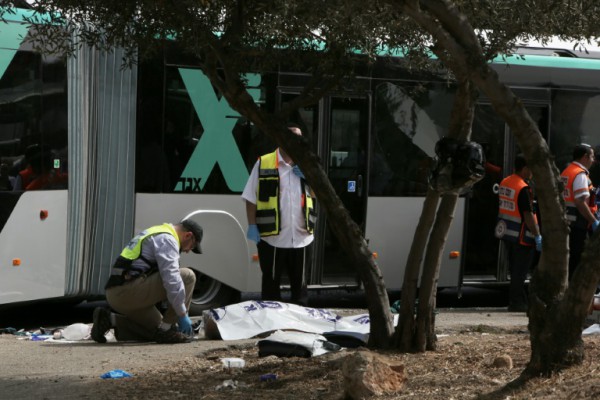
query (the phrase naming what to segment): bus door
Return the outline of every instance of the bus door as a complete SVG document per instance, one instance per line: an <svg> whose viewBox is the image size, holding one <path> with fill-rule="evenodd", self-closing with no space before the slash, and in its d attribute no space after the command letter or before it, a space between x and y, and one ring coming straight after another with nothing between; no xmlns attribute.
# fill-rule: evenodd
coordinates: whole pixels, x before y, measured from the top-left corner
<svg viewBox="0 0 600 400"><path fill-rule="evenodd" d="M322 100L323 117L321 123L321 158L331 183L339 197L349 212L351 217L364 233L365 228L367 197L367 167L369 119L369 97L330 96ZM316 243L314 255L316 262L315 276L321 280L313 283L324 285L358 285L356 272L349 257L343 249L329 226L326 214L320 211L316 235Z"/></svg>
<svg viewBox="0 0 600 400"><path fill-rule="evenodd" d="M367 165L370 98L365 96L352 96L333 95L323 98L317 105L301 109L292 119L301 126L304 133L319 156L333 187L353 219L364 233L365 228L367 195ZM311 268L307 268L307 283L314 288L326 286L358 286L356 271L352 268L350 259L341 248L340 244L328 225L326 213L319 205L317 197L317 207L318 217L313 248ZM297 95L294 91L280 92L280 102L286 102Z"/></svg>
<svg viewBox="0 0 600 400"><path fill-rule="evenodd" d="M466 196L465 225L463 247L462 283L473 284L491 284L509 281L509 274L506 250L501 241L494 236L494 229L497 221L498 207L498 195L493 188L505 177L513 173L513 168L515 155L520 152L510 129L494 111L489 103L480 103L477 107L472 133L472 140L482 144L486 155L485 177L475 185ZM541 133L547 141L548 136L550 112L549 90L540 90L514 91L522 99L532 119L537 122Z"/></svg>

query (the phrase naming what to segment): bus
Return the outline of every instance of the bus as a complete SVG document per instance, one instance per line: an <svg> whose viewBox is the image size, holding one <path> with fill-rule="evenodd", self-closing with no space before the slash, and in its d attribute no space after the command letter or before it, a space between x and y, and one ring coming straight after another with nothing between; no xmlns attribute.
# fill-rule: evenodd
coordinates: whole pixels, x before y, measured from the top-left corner
<svg viewBox="0 0 600 400"><path fill-rule="evenodd" d="M157 57L124 70L121 50L105 53L82 47L72 59L40 54L28 43L27 9L13 15L6 15L0 38L0 306L49 299L85 300L102 298L113 261L133 234L151 225L191 218L204 226L203 255L183 254L181 264L192 267L198 276L191 313L237 301L242 293L260 292L260 272L254 243L245 239L247 220L241 194L255 159L274 148L270 140L228 105L193 61L183 57L173 44ZM329 93L314 105L302 108L293 116L317 153L332 184L374 252L388 291L400 290L408 254L428 186L429 172L437 141L446 135L455 89L445 78L424 72L417 75L384 58L362 70L342 89ZM519 56L495 59L493 67L523 101L549 145L559 169L569 163L573 146L581 142L600 145L600 61L595 53L529 46L518 49ZM497 116L486 97L479 97L471 139L483 145L487 156L485 177L460 197L440 267L439 289L469 285L505 285L510 280L504 247L494 236L498 202L493 186L511 172L513 159L518 150L507 124ZM328 226L327 216L319 212L314 251L305 275L310 290L361 290L361 283L353 266ZM249 92L260 106L274 111L298 94L309 79L306 72L283 70L247 75ZM592 169L592 180L600 181L599 171Z"/></svg>

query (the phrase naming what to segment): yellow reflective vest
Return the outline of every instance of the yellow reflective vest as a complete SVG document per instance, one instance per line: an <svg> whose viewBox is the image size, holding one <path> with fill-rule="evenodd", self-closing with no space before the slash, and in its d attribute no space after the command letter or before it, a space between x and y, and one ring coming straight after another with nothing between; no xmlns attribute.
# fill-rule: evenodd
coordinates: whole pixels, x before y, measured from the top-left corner
<svg viewBox="0 0 600 400"><path fill-rule="evenodd" d="M278 161L277 150L273 152L260 157L258 182L257 191L257 201L256 222L261 236L271 236L280 234L279 182ZM313 233L316 220L316 213L314 209L314 200L310 192L310 188L303 178L301 179L302 191L302 196L301 203L307 231Z"/></svg>
<svg viewBox="0 0 600 400"><path fill-rule="evenodd" d="M146 238L159 234L167 233L175 237L179 247L180 247L179 238L176 231L172 225L168 223L164 223L164 224L151 227L141 232L133 238L130 241L122 251L119 257L113 266L113 275L131 271L135 274L140 273L144 273L155 267L141 255L142 245ZM147 267L135 267L131 265L132 261L140 258L146 262Z"/></svg>

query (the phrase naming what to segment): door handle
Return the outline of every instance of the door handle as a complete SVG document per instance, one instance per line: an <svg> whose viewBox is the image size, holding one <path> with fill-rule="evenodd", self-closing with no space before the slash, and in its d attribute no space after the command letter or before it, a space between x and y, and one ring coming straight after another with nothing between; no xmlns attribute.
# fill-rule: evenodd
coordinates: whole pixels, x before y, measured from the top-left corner
<svg viewBox="0 0 600 400"><path fill-rule="evenodd" d="M358 197L362 197L362 193L363 181L362 173L357 176L357 195Z"/></svg>

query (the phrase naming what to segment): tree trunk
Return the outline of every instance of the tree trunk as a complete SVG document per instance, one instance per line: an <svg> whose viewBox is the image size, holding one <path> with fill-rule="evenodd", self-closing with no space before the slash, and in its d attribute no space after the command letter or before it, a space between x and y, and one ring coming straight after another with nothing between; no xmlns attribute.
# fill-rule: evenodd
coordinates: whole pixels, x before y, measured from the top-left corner
<svg viewBox="0 0 600 400"><path fill-rule="evenodd" d="M402 352L415 352L415 333L416 329L415 318L415 305L417 294L418 283L425 249L431 229L433 225L440 198L440 194L433 189L429 189L424 202L422 212L415 233L407 261L403 282L401 296L399 321L395 332L394 345Z"/></svg>
<svg viewBox="0 0 600 400"><path fill-rule="evenodd" d="M440 264L450 226L453 218L458 196L455 192L444 195L434 223L434 216L439 200L439 192L430 189L427 195L407 263L403 285L400 312L400 319L395 335L395 345L400 351L409 352L423 352L427 350L434 350L436 341L434 313ZM476 93L471 82L467 80L461 80L458 85L449 126L449 137L461 140L467 140L470 136L474 114ZM427 249L420 285L419 302L415 320L415 301L421 262L426 243Z"/></svg>
<svg viewBox="0 0 600 400"><path fill-rule="evenodd" d="M529 325L532 352L529 364L524 372L524 376L547 376L568 366L581 364L584 359L584 351L581 331L600 277L600 234L596 233L592 238L588 239L578 267L577 267L563 298L548 302L541 301L537 295L534 302L530 306L529 314L530 320ZM530 289L536 294L545 292L544 284L548 281L541 276L542 272L536 271Z"/></svg>
<svg viewBox="0 0 600 400"><path fill-rule="evenodd" d="M358 226L353 220L334 190L317 156L311 149L306 139L295 135L288 130L280 115L267 114L256 105L237 74L226 73L227 80L223 81L215 70L205 72L211 81L222 93L232 108L250 120L265 134L271 138L290 155L294 162L299 165L315 193L320 206L327 212L328 223L354 265L364 286L370 318L369 348L385 348L390 347L393 335L393 319L389 307L389 300L381 272Z"/></svg>
<svg viewBox="0 0 600 400"><path fill-rule="evenodd" d="M437 285L442 255L445 245L451 223L453 219L458 197L457 193L448 193L443 196L429 240L424 265L420 291L417 318L416 341L416 351L421 352L436 349L436 342L434 312L436 304Z"/></svg>

